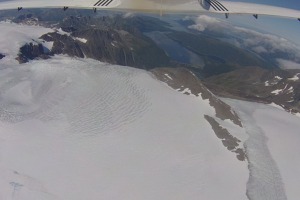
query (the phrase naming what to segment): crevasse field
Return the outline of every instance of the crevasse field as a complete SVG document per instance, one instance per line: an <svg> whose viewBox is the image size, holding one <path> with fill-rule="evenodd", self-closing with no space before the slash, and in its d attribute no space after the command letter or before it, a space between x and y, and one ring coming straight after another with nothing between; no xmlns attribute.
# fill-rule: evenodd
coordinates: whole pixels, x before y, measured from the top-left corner
<svg viewBox="0 0 300 200"><path fill-rule="evenodd" d="M76 59L65 56L56 56L48 60L36 60L19 66L14 59L20 46L29 40L36 40L42 34L53 30L44 28L23 26L7 23L0 23L1 34L0 49L7 56L0 61L0 199L7 200L101 200L211 200L215 199L242 200L250 196L254 199L297 199L300 195L297 185L300 179L299 160L296 152L300 152L299 118L271 106L231 100L226 100L240 114L246 130L237 127L227 119L222 124L244 139L250 165L246 161L240 162L233 153L227 150L216 136L209 123L204 119L204 115L214 115L215 110L210 106L209 102L198 97L185 95L171 88L156 79L149 72L122 66L115 66L88 59ZM13 40L3 40L8 31ZM265 193L262 187L266 187Z"/></svg>

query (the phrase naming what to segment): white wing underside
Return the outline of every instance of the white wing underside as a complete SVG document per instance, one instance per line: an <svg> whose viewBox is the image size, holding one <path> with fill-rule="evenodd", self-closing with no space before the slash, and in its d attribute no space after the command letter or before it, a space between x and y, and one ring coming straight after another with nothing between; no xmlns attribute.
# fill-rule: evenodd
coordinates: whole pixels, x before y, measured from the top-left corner
<svg viewBox="0 0 300 200"><path fill-rule="evenodd" d="M32 8L61 8L65 7L72 8L77 8L92 9L97 8L97 10L112 10L129 12L127 11L163 13L193 13L198 14L206 12L214 13L239 14L268 15L292 18L300 18L300 11L296 10L272 6L266 5L248 3L211 0L6 0L0 0L0 10L14 9L23 8L21 9Z"/></svg>

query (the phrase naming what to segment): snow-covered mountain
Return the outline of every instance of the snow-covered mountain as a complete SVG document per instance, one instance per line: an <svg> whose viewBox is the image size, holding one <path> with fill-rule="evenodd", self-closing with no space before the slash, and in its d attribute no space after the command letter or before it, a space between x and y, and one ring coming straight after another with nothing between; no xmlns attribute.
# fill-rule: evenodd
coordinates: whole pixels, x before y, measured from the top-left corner
<svg viewBox="0 0 300 200"><path fill-rule="evenodd" d="M268 104L274 105L294 114L299 115L300 111L300 106L299 102L300 94L300 70L296 69L290 70L284 70L280 69L272 70L267 70L257 67L248 67L246 68L210 77L205 80L205 85L211 90L215 93L221 96L252 101L258 102L262 102Z"/></svg>
<svg viewBox="0 0 300 200"><path fill-rule="evenodd" d="M300 194L296 184L300 177L300 160L296 156L300 149L299 118L284 111L267 105L228 99L220 99L214 95L188 70L162 68L150 72L133 68L102 63L91 59L72 58L62 55L46 60L36 60L20 65L14 59L17 54L16 50L29 41L38 41L39 35L47 33L50 29L5 23L0 23L1 30L10 31L10 40L5 40L4 34L0 38L0 52L6 56L0 60L0 199L45 200L71 200L94 199L127 200L138 199L149 200L182 199L232 199L237 200L248 199L252 200L263 199L296 199Z"/></svg>

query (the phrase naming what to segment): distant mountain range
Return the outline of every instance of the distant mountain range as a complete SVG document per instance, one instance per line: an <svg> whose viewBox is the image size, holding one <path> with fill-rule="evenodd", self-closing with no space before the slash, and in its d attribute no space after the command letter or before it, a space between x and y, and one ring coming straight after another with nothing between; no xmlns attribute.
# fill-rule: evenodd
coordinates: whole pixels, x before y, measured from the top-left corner
<svg viewBox="0 0 300 200"><path fill-rule="evenodd" d="M295 113L300 111L300 70L282 70L280 69L268 70L257 67L249 67L241 69L230 72L210 77L204 80L204 84L212 91L217 94L224 97L247 100L266 103L270 104L274 103L280 106L290 112Z"/></svg>

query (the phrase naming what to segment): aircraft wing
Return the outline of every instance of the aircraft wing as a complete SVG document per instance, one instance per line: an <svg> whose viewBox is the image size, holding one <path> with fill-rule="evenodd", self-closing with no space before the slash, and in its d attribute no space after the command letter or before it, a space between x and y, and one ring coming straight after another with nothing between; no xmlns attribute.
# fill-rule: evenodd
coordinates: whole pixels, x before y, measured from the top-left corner
<svg viewBox="0 0 300 200"><path fill-rule="evenodd" d="M266 15L283 17L300 19L300 11L298 10L291 9L273 6L267 5L250 3L238 2L221 1L213 0L202 0L202 4L205 9L215 13L234 14L250 14L255 15L256 19L258 15Z"/></svg>
<svg viewBox="0 0 300 200"><path fill-rule="evenodd" d="M293 18L300 18L300 11L296 10L272 6L266 5L248 3L211 0L0 0L0 10L15 9L19 10L29 8L64 8L65 11L68 8L82 8L98 10L108 10L125 11L150 12L163 14L164 13L202 13L209 12L216 13L230 14L252 14L257 18L258 15L269 15Z"/></svg>

